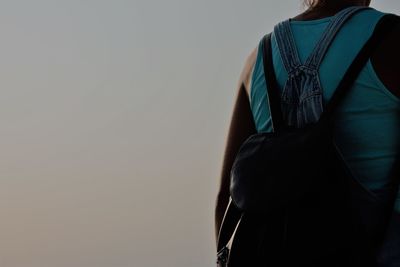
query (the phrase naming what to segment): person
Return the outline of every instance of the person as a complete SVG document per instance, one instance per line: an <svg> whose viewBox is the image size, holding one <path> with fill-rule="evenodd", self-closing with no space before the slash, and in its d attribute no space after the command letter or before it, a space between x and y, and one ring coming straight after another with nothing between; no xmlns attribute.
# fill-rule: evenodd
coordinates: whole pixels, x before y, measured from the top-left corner
<svg viewBox="0 0 400 267"><path fill-rule="evenodd" d="M342 105L337 112L335 135L336 144L344 160L359 183L373 196L379 198L383 188L387 186L392 165L400 153L400 77L400 26L396 26L382 41L362 70ZM261 52L259 48L261 43L248 56L238 82L234 106L226 142L215 209L215 234L217 239L224 213L229 201L230 171L241 144L251 135L255 133L272 131ZM319 73L324 103L328 101L350 64L372 33L379 20L386 13L370 8L356 13L342 26L325 55L319 69ZM310 0L305 2L307 9L289 21L300 59L303 63L312 51L323 31L335 14L351 6L370 6L370 0ZM389 246L400 250L400 235L398 231L400 223L400 190L398 190L390 227L395 228L387 238ZM282 90L288 76L274 34L272 40L273 63L279 87ZM397 223L397 228L392 226Z"/></svg>

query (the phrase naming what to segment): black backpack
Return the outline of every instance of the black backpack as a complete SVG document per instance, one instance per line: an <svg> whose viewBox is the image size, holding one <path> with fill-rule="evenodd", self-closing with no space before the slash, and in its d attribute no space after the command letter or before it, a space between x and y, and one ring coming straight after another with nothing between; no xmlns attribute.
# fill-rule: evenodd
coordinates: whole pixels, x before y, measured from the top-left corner
<svg viewBox="0 0 400 267"><path fill-rule="evenodd" d="M265 35L263 45L264 67L268 90L269 102L275 133L258 133L251 136L240 147L231 170L230 201L223 220L218 239L218 266L265 266L276 267L285 266L298 267L303 266L312 267L377 266L375 261L377 251L382 241L393 207L395 194L399 185L395 179L385 193L386 199L377 199L353 178L333 142L334 112L375 49L383 38L399 20L397 16L389 14L384 16L379 22L372 36L363 47L345 74L330 101L326 106L318 122L299 129L285 126L280 108L279 93L272 63L270 35ZM397 168L393 168L393 178L397 173Z"/></svg>

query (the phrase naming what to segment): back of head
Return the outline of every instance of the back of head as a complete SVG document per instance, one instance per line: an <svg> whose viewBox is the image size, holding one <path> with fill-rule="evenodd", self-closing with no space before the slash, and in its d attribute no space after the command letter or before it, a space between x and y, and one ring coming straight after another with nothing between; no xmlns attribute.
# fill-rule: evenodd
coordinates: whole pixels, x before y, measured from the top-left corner
<svg viewBox="0 0 400 267"><path fill-rule="evenodd" d="M371 0L303 0L304 5L307 7L312 8L324 6L334 6L353 5L364 5L368 6L370 4Z"/></svg>
<svg viewBox="0 0 400 267"><path fill-rule="evenodd" d="M317 3L324 2L326 1L324 0L304 0L304 5L308 7L315 7L315 6L319 4Z"/></svg>

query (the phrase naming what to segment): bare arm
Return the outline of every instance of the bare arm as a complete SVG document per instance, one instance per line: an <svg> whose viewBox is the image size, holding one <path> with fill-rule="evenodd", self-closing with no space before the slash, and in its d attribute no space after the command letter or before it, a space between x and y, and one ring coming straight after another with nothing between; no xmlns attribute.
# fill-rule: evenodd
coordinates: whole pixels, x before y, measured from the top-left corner
<svg viewBox="0 0 400 267"><path fill-rule="evenodd" d="M400 45L400 25L398 25L389 35L385 37L380 45L374 54L372 55L371 60L373 66L378 76L387 88L395 95L400 98L400 64L399 66L400 58L400 53L399 49Z"/></svg>
<svg viewBox="0 0 400 267"><path fill-rule="evenodd" d="M373 55L371 59L372 64L377 74L386 87L395 95L400 99L400 53L399 49L400 45L400 25L398 25L390 35L386 37ZM400 266L400 254L399 252L400 246L400 189L399 187L394 209L392 215L378 259L381 266Z"/></svg>
<svg viewBox="0 0 400 267"><path fill-rule="evenodd" d="M380 45L371 58L371 62L378 76L385 86L389 90L396 96L400 99L400 53L399 49L400 45L400 23L399 23L389 35L385 37ZM396 203L397 221L400 222L400 187L398 193Z"/></svg>
<svg viewBox="0 0 400 267"><path fill-rule="evenodd" d="M215 228L216 240L217 240L220 227L224 214L226 208L229 201L230 173L231 168L237 152L244 140L256 131L250 107L249 98L249 86L253 67L255 63L256 55L256 48L250 55L247 60L239 81L231 120L226 142L223 160L218 193L216 200L215 215Z"/></svg>

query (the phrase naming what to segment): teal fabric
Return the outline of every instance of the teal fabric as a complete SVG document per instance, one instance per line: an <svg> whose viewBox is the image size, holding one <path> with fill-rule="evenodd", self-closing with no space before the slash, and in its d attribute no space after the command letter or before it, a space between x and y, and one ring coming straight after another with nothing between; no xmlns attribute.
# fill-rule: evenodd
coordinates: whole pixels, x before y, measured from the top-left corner
<svg viewBox="0 0 400 267"><path fill-rule="evenodd" d="M400 150L400 100L389 91L378 78L370 61L362 71L348 95L337 111L336 122L335 142L346 162L356 178L367 188L373 192L387 185L391 167ZM355 57L372 33L378 21L385 14L374 9L369 9L356 14L346 23L337 35L326 55L322 63L319 71L323 93L323 99L325 103L329 100L341 79ZM259 48L252 76L250 94L251 108L257 132L271 132L272 128L264 74L261 50ZM314 47L331 18L332 17L309 21L291 21L291 25L301 62L304 62ZM274 35L272 35L272 44L273 62L278 84L281 90L288 77L280 56ZM400 190L396 204L396 210L400 213Z"/></svg>

